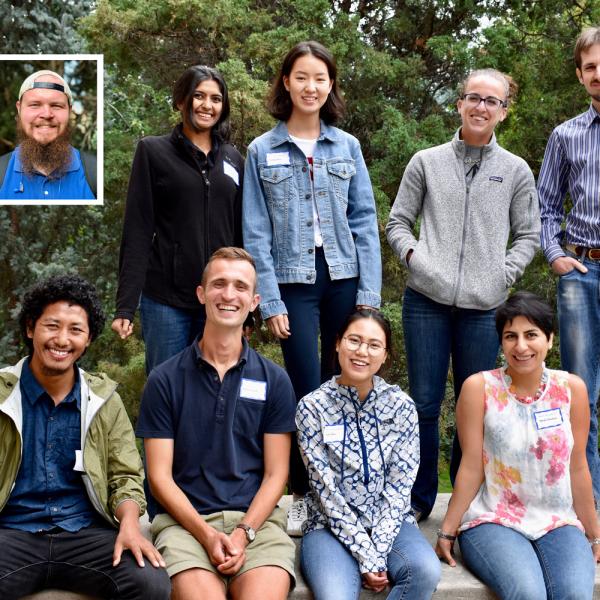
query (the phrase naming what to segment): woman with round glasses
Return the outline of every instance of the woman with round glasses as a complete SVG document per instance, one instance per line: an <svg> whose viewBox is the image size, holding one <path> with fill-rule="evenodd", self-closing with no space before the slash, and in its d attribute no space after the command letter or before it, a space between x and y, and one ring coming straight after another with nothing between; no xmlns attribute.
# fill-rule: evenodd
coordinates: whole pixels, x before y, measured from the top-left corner
<svg viewBox="0 0 600 600"><path fill-rule="evenodd" d="M378 593L391 585L388 599L426 600L431 598L440 576L440 565L431 546L417 528L410 506L410 490L418 467L419 455L419 437L416 411L412 400L397 386L388 384L377 375L391 350L391 331L388 321L376 310L362 309L351 314L338 334L336 345L341 372L302 399L298 406L296 417L299 447L309 475L310 490L305 497L309 519L304 523L301 553L302 570L316 600L357 600L362 586Z"/></svg>
<svg viewBox="0 0 600 600"><path fill-rule="evenodd" d="M540 220L534 178L526 162L498 145L494 132L496 125L505 119L509 100L515 87L510 78L495 69L473 71L463 83L457 105L462 124L451 142L416 153L405 170L386 230L388 242L409 271L403 303L403 321L410 391L419 415L421 452L420 467L412 493L412 504L418 517L425 518L432 509L437 494L439 441L438 420L445 393L450 357L452 361L454 394L457 398L463 383L470 374L494 367L499 347L494 325L494 309L505 300L508 290L521 275L539 246ZM455 439L450 469L452 481L460 463L460 449ZM415 225L420 219L420 230L415 234Z"/></svg>

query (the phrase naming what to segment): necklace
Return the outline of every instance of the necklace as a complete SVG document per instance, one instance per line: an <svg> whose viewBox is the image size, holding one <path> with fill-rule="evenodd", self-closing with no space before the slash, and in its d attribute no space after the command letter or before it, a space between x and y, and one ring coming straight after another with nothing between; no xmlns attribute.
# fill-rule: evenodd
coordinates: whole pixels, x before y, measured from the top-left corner
<svg viewBox="0 0 600 600"><path fill-rule="evenodd" d="M510 393L514 396L516 400L524 404L531 404L539 399L544 392L547 386L549 378L548 370L546 368L545 363L543 363L543 369L539 385L537 391L533 396L527 395L519 395L514 384L513 385L512 379L508 373L506 365L502 367L502 372L505 384Z"/></svg>

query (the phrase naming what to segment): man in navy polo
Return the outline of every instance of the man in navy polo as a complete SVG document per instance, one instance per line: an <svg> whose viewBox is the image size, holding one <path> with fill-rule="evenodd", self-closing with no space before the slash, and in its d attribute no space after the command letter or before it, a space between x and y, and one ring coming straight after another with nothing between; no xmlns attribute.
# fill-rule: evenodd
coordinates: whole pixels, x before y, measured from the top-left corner
<svg viewBox="0 0 600 600"><path fill-rule="evenodd" d="M96 175L96 156L81 152L72 147L70 122L73 97L67 82L57 73L46 69L34 73L25 79L20 89L17 104L17 133L18 145L14 152L0 156L0 200L91 200L95 199Z"/></svg>
<svg viewBox="0 0 600 600"><path fill-rule="evenodd" d="M153 537L166 562L175 597L181 600L196 598L284 600L294 580L294 545L285 532L286 514L277 505L287 481L291 436L294 430L295 398L292 386L285 371L250 348L243 336L243 322L261 300L256 292L256 273L252 257L241 248L220 248L211 256L196 293L206 309L206 322L203 337L152 371L143 394L136 435L144 438L149 485L159 506L152 524Z"/></svg>

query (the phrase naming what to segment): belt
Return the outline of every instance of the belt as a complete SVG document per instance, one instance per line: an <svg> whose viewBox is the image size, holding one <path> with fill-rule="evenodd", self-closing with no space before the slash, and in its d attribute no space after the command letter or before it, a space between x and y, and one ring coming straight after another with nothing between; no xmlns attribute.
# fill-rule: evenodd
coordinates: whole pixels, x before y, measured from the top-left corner
<svg viewBox="0 0 600 600"><path fill-rule="evenodd" d="M587 258L593 260L600 261L600 248L588 248L580 246L576 246L571 244L566 244L566 249L575 254L581 258Z"/></svg>

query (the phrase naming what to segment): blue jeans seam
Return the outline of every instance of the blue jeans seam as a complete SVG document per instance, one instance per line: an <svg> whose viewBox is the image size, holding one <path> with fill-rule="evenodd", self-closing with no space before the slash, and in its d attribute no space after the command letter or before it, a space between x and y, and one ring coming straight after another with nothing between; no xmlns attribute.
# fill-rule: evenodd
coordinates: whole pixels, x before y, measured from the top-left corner
<svg viewBox="0 0 600 600"><path fill-rule="evenodd" d="M401 551L397 549L392 546L391 551L402 558L406 567L408 574L405 579L403 588L401 592L401 598L406 598L406 591L410 586L412 579L413 574L411 568L410 561L408 560L408 556ZM397 587L396 581L393 581L393 588Z"/></svg>

